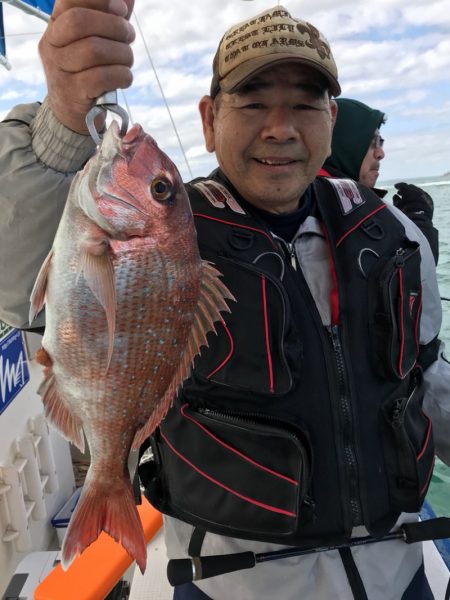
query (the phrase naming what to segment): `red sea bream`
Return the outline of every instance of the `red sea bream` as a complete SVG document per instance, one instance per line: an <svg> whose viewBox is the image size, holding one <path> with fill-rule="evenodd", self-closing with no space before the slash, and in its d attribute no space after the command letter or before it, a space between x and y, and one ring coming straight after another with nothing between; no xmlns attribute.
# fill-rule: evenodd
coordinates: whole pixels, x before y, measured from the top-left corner
<svg viewBox="0 0 450 600"><path fill-rule="evenodd" d="M121 139L117 124L113 121L95 155L74 179L52 249L41 269L32 292L30 320L46 305L46 329L38 359L45 367L45 378L40 389L47 417L67 439L83 450L85 434L91 453L91 462L77 507L71 519L62 549L63 569L104 531L121 543L143 571L146 564L146 544L133 496L127 465L130 449L138 447L164 417L179 386L188 375L192 361L222 312L229 310L226 300L232 298L213 266L200 258L189 200L177 169L152 138L137 124Z"/></svg>

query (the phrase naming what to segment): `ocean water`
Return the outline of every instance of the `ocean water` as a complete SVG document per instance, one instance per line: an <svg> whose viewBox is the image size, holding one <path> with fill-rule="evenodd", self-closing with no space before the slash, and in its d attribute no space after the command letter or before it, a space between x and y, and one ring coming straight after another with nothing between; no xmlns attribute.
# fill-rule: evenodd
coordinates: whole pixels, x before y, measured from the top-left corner
<svg viewBox="0 0 450 600"><path fill-rule="evenodd" d="M439 262L437 270L440 293L442 298L443 320L440 338L446 342L446 355L450 360L450 175L438 181L434 181L425 179L407 182L420 186L429 193L433 199L435 207L433 221L439 232ZM437 459L436 464L427 498L437 516L450 516L450 468ZM395 190L392 186L383 186L390 192L386 198L389 203Z"/></svg>

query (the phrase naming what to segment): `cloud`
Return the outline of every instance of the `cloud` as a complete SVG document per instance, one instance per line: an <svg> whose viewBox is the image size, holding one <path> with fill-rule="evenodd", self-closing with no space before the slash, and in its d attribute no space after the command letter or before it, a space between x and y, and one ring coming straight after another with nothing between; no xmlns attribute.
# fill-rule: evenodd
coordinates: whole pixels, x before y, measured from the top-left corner
<svg viewBox="0 0 450 600"><path fill-rule="evenodd" d="M450 169L449 139L450 135L450 0L377 0L358 0L356 8L355 0L304 0L300 3L286 0L282 3L296 15L315 24L329 38L338 66L343 95L356 98L388 113L389 119L382 132L386 140L386 157L383 163L382 178L389 179L444 173ZM239 0L196 0L195 4L179 0L157 5L149 0L139 0L132 21L138 33L133 47L135 58L133 87L125 92L133 120L139 121L176 163L185 178L190 176L184 156L188 157L191 173L200 176L216 166L215 158L204 150L201 126L197 107L199 98L208 92L211 76L211 64L220 37L231 24L268 8L265 0L246 2ZM37 44L46 24L4 3L8 54L14 70L0 69L0 118L16 103L40 100L45 96L45 81L37 50Z"/></svg>

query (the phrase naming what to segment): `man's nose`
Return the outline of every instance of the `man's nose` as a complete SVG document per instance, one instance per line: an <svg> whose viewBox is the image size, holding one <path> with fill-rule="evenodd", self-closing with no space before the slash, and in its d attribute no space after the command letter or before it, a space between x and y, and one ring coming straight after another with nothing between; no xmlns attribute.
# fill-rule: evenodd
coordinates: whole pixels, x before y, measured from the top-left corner
<svg viewBox="0 0 450 600"><path fill-rule="evenodd" d="M383 147L379 147L375 149L374 155L377 160L381 160L384 159L385 155L385 151L384 151Z"/></svg>
<svg viewBox="0 0 450 600"><path fill-rule="evenodd" d="M263 139L270 139L278 141L286 141L298 139L300 135L297 124L298 119L295 118L295 113L291 108L283 106L277 106L269 109L267 113L262 133Z"/></svg>

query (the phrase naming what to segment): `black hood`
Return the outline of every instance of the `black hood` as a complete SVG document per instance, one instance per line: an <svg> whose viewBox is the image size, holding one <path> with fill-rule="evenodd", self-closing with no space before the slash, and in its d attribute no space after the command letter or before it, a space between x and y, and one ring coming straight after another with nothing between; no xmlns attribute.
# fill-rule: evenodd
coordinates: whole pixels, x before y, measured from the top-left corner
<svg viewBox="0 0 450 600"><path fill-rule="evenodd" d="M332 154L324 163L325 170L329 167L336 169L353 180L358 181L360 169L376 129L385 121L385 114L362 103L353 99L339 98L335 100L338 106L337 118L332 137Z"/></svg>

